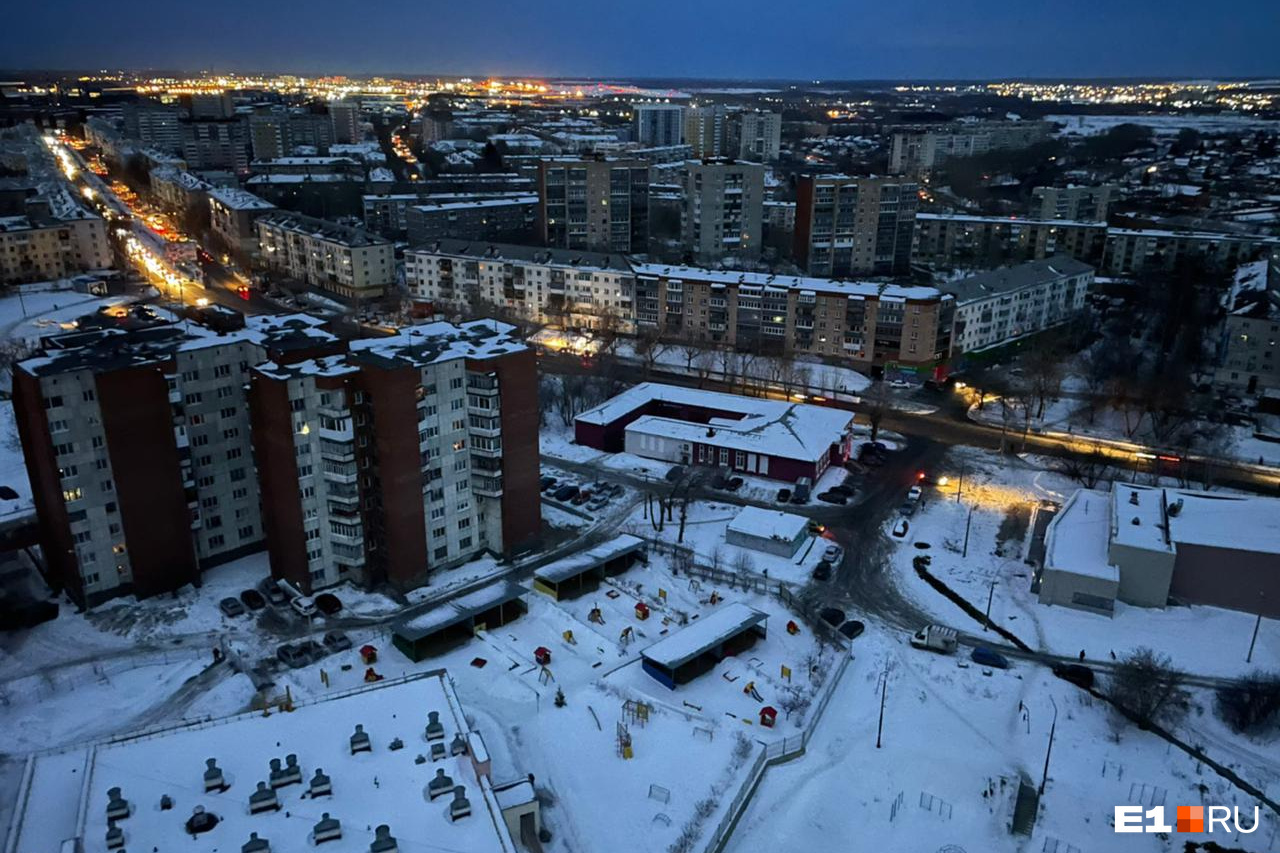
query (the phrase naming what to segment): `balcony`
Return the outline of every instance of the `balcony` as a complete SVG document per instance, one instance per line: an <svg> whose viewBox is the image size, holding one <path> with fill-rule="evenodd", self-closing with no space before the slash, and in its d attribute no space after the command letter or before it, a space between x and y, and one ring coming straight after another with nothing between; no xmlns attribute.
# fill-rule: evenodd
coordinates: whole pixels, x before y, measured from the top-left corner
<svg viewBox="0 0 1280 853"><path fill-rule="evenodd" d="M338 443L354 441L354 430L350 417L339 420L333 420L322 418L318 430L318 434L322 440Z"/></svg>
<svg viewBox="0 0 1280 853"><path fill-rule="evenodd" d="M353 442L335 442L322 438L320 444L320 454L323 459L331 460L337 462L353 462L355 458Z"/></svg>
<svg viewBox="0 0 1280 853"><path fill-rule="evenodd" d="M336 503L353 506L359 503L360 495L359 490L354 483L349 485L341 484L330 484L326 490L326 495L331 504Z"/></svg>
<svg viewBox="0 0 1280 853"><path fill-rule="evenodd" d="M491 477L486 476L472 475L472 491L478 495L492 497L501 497L503 490L503 479L500 475Z"/></svg>
<svg viewBox="0 0 1280 853"><path fill-rule="evenodd" d="M346 545L363 550L364 539L362 529L357 527L350 532L339 532L331 527L329 533L329 539L335 545Z"/></svg>
<svg viewBox="0 0 1280 853"><path fill-rule="evenodd" d="M355 484L359 475L354 463L339 463L328 461L323 461L323 475L325 480L332 483L349 484Z"/></svg>

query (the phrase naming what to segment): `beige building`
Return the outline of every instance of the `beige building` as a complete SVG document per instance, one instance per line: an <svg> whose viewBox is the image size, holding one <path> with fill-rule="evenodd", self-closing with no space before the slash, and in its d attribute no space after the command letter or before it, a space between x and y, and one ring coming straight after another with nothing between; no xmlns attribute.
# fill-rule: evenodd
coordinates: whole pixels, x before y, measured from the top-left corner
<svg viewBox="0 0 1280 853"><path fill-rule="evenodd" d="M234 188L216 187L208 190L210 209L210 229L229 251L237 255L241 264L258 254L258 236L253 223L258 217L276 209L274 205L246 191Z"/></svg>
<svg viewBox="0 0 1280 853"><path fill-rule="evenodd" d="M651 264L635 264L635 317L638 330L650 329L666 337L759 352L797 352L847 362L857 369L877 368L927 373L949 356L954 299L932 287L868 283Z"/></svg>
<svg viewBox="0 0 1280 853"><path fill-rule="evenodd" d="M707 158L686 161L681 172L683 186L681 218L682 240L684 247L703 263L718 263L728 255L749 257L759 255L761 242L765 168L762 164L734 160L730 158Z"/></svg>
<svg viewBox="0 0 1280 853"><path fill-rule="evenodd" d="M780 155L782 116L777 113L756 111L752 110L737 114L730 119L730 151L740 159L765 163L777 161Z"/></svg>
<svg viewBox="0 0 1280 853"><path fill-rule="evenodd" d="M860 274L902 274L909 270L914 227L917 213L919 186L914 180L897 177L856 177L834 173L830 175L802 175L798 177L793 252L796 262L811 275L836 277Z"/></svg>
<svg viewBox="0 0 1280 853"><path fill-rule="evenodd" d="M691 146L694 156L699 158L724 156L726 152L725 148L728 118L726 107L722 105L710 105L701 107L690 107L685 110L684 119L684 143Z"/></svg>
<svg viewBox="0 0 1280 853"><path fill-rule="evenodd" d="M1085 310L1087 294L1094 280L1094 268L1066 256L1058 256L1044 261L1034 261L981 273L952 282L944 287L956 298L953 344L953 353L974 351L1001 345L1063 323Z"/></svg>
<svg viewBox="0 0 1280 853"><path fill-rule="evenodd" d="M65 216L52 215L47 201L38 197L27 201L27 215L0 217L0 284L13 284L53 280L86 271L112 268L113 258L103 219L76 207L69 208Z"/></svg>
<svg viewBox="0 0 1280 853"><path fill-rule="evenodd" d="M265 214L256 220L261 262L269 270L299 281L344 301L351 302L380 298L396 281L393 243L360 229L297 214L276 212Z"/></svg>

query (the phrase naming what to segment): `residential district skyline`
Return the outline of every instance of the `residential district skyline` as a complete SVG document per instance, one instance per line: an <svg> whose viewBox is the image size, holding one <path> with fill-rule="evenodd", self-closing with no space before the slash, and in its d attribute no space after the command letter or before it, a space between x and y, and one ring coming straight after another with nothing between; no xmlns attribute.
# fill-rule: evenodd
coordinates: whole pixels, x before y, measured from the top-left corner
<svg viewBox="0 0 1280 853"><path fill-rule="evenodd" d="M1205 4L1143 0L1118 5L1089 0L1074 5L1070 17L1049 3L1012 11L990 0L951 3L917 0L892 5L849 2L837 6L806 0L780 7L755 0L686 4L663 0L632 7L591 7L565 0L530 6L506 2L476 6L388 2L358 27L336 26L351 16L349 7L329 0L306 4L254 4L233 0L211 17L203 7L178 5L164 9L164 26L155 30L154 9L134 0L105 7L67 1L11 9L0 43L7 66L53 68L214 68L225 71L472 74L515 76L591 76L874 80L917 79L1165 77L1254 77L1280 73L1269 43L1280 30L1280 6L1260 0L1237 3L1230 17Z"/></svg>

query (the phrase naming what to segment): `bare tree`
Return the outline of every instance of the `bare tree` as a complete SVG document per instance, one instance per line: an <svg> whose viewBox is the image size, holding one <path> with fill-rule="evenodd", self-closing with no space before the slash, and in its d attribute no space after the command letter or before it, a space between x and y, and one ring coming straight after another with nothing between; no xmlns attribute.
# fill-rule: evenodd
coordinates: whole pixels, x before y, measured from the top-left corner
<svg viewBox="0 0 1280 853"><path fill-rule="evenodd" d="M1280 673L1254 672L1233 684L1220 687L1216 692L1216 702L1219 714L1226 723L1237 733L1270 731L1280 724Z"/></svg>
<svg viewBox="0 0 1280 853"><path fill-rule="evenodd" d="M1189 696L1185 688L1183 675L1172 667L1170 658L1145 647L1141 647L1121 661L1110 677L1108 695L1115 704L1129 713L1142 729L1160 722L1173 723L1187 710Z"/></svg>
<svg viewBox="0 0 1280 853"><path fill-rule="evenodd" d="M887 387L883 381L873 383L861 396L860 412L866 416L870 429L870 440L874 441L878 438L882 423L892 409L891 398Z"/></svg>

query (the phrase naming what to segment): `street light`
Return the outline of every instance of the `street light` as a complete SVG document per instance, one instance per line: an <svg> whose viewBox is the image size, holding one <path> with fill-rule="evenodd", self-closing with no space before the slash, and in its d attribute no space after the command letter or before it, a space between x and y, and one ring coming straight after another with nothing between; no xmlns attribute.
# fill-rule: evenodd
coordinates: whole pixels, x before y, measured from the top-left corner
<svg viewBox="0 0 1280 853"><path fill-rule="evenodd" d="M1038 791L1039 796L1043 796L1047 780L1047 775L1052 747L1056 729L1056 721L1058 713L1056 702L1051 694L1049 698L1053 708L1054 713L1049 736L1041 782Z"/></svg>

